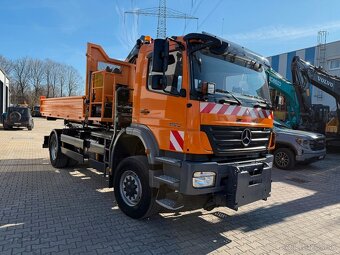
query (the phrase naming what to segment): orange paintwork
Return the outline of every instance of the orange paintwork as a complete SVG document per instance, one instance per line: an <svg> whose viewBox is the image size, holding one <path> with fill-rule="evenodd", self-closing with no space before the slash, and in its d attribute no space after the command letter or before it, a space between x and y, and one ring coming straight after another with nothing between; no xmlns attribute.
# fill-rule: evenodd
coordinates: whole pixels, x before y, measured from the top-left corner
<svg viewBox="0 0 340 255"><path fill-rule="evenodd" d="M49 117L69 119L74 120L81 121L85 119L85 109L84 104L85 96L73 96L75 97L70 97L50 98L46 99L45 97L40 97L40 109L42 116Z"/></svg>
<svg viewBox="0 0 340 255"><path fill-rule="evenodd" d="M86 92L85 96L79 97L45 98L41 98L41 112L43 116L73 120L85 120L85 115L90 120L98 122L113 122L114 112L113 114L114 107L112 107L112 112L110 116L104 116L104 105L108 103L114 104L114 95L116 84L125 85L133 88L135 73L135 65L122 61L110 58L99 45L88 43L87 50L87 61ZM119 67L121 73L108 72L104 70L98 70L99 62L114 66ZM92 116L91 108L97 106L101 107L101 111L100 116ZM85 97L89 100L88 110L85 103ZM101 76L101 79L95 79Z"/></svg>
<svg viewBox="0 0 340 255"><path fill-rule="evenodd" d="M153 43L142 45L135 65L122 61L109 58L100 46L92 44L88 44L87 57L86 98L90 99L90 109L92 104L102 104L107 99L105 95L112 94L112 102L114 102L113 94L115 90L114 86L118 83L129 86L133 91L131 100L133 104L132 121L134 123L145 125L151 130L155 137L161 150L170 150L170 130L184 131L184 140L183 153L200 154L212 154L213 152L206 134L200 131L201 125L213 125L255 127L263 127L272 128L273 124L273 119L269 118L259 118L250 122L246 117L238 117L220 114L210 114L200 113L200 102L190 99L190 89L189 62L186 50L182 51L182 88L186 90L186 97L176 96L148 90L147 85L149 56L153 49ZM122 74L117 74L110 72L98 71L98 62L100 61L122 66ZM72 108L66 106L62 114L56 106L53 110L58 113L60 117L65 118L70 115ZM112 119L103 119L103 116L97 117L91 116L91 111L89 111L89 120L101 122L112 122ZM42 99L42 111L46 117L46 108L43 107L48 101L51 108L54 104L52 99ZM174 49L177 44L174 42L170 41L170 51ZM176 39L185 43L181 36ZM81 117L76 115L74 119L78 119ZM69 99L60 99L60 103L63 100L67 101ZM84 118L84 105L82 111ZM104 88L99 89L100 85ZM96 95L93 100L94 92ZM48 113L52 114L50 109Z"/></svg>
<svg viewBox="0 0 340 255"><path fill-rule="evenodd" d="M200 114L200 102L192 100L190 100L190 88L189 65L186 51L182 52L183 60L183 69L182 88L186 89L187 93L187 98L168 95L147 90L148 55L152 52L152 45L144 45L140 51L136 66L136 85L134 89L134 95L133 100L134 104L133 121L147 126L151 129L159 144L159 148L163 150L170 150L170 130L184 131L184 153L199 154L212 154L213 152L206 134L200 131L201 124L212 125L235 126L242 126L265 127L272 128L273 124L273 120L268 118L257 119L257 122L240 122L237 117L217 114ZM145 115L139 112L145 108L151 112ZM175 43L170 41L170 50L175 47ZM186 107L189 102L192 106L190 108ZM180 36L177 40L184 42ZM240 119L245 119L245 116Z"/></svg>
<svg viewBox="0 0 340 255"><path fill-rule="evenodd" d="M121 67L122 74L117 75L117 80L123 84L128 85L132 87L134 83L135 72L134 74L135 65L127 62L118 60L116 59L110 58L102 48L101 46L92 43L88 43L87 48L87 53L86 55L87 59L86 70L87 70L86 74L86 87L85 94L88 98L90 95L89 90L90 78L91 74L99 70L98 67L98 63L101 62L110 63L108 64L116 65Z"/></svg>

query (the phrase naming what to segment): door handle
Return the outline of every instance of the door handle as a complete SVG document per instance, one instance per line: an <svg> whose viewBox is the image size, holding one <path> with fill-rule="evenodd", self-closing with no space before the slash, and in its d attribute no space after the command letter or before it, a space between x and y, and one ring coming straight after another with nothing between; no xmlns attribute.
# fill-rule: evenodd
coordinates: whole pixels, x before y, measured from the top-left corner
<svg viewBox="0 0 340 255"><path fill-rule="evenodd" d="M141 113L145 114L149 114L151 112L147 109L144 109L140 111Z"/></svg>

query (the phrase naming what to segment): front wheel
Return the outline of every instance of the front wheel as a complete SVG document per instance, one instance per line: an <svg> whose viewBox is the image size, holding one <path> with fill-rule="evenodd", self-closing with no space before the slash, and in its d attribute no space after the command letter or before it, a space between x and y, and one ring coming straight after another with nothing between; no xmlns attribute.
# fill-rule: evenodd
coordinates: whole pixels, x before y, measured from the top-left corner
<svg viewBox="0 0 340 255"><path fill-rule="evenodd" d="M291 169L295 166L295 155L293 151L288 148L278 148L274 153L274 165L278 168L286 170Z"/></svg>
<svg viewBox="0 0 340 255"><path fill-rule="evenodd" d="M149 186L149 179L148 175L149 167L146 156L133 156L125 159L118 165L114 180L114 191L116 200L119 207L125 214L132 218L138 219L147 217L157 212L157 205L155 201L157 190Z"/></svg>
<svg viewBox="0 0 340 255"><path fill-rule="evenodd" d="M60 138L55 130L51 133L49 140L49 149L50 161L53 167L59 168L63 168L67 166L68 162L68 157L61 152L61 143Z"/></svg>

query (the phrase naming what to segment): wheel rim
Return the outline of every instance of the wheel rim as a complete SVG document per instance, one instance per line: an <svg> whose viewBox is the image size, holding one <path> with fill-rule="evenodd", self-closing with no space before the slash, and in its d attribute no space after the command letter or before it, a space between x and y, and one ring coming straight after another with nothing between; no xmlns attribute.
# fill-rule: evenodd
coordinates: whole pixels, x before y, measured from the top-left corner
<svg viewBox="0 0 340 255"><path fill-rule="evenodd" d="M57 142L55 136L53 136L52 140L51 138L50 151L53 162L55 159L56 161L58 148Z"/></svg>
<svg viewBox="0 0 340 255"><path fill-rule="evenodd" d="M289 162L289 156L284 152L278 152L276 155L275 160L277 165L280 167L284 168L288 166Z"/></svg>
<svg viewBox="0 0 340 255"><path fill-rule="evenodd" d="M142 187L141 182L139 178L136 173L130 170L124 172L120 179L120 194L125 203L130 206L134 206L136 205L140 202L142 193Z"/></svg>

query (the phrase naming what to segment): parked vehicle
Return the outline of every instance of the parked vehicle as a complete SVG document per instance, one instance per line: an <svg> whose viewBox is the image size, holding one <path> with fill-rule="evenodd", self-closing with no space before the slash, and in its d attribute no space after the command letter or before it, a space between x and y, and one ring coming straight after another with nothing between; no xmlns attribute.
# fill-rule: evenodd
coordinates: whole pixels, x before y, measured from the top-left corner
<svg viewBox="0 0 340 255"><path fill-rule="evenodd" d="M293 169L296 163L301 163L308 164L325 158L326 154L326 137L322 134L298 130L292 130L289 126L282 122L274 121L274 130L276 134L276 141L275 150L273 151L274 157L274 164L277 168L284 169Z"/></svg>
<svg viewBox="0 0 340 255"><path fill-rule="evenodd" d="M5 130L12 129L10 128L17 127L25 127L29 129L27 130L32 130L34 126L34 122L32 118L31 113L29 108L24 106L11 106L10 108L9 106L7 113L3 115L4 119L3 122L3 126Z"/></svg>
<svg viewBox="0 0 340 255"><path fill-rule="evenodd" d="M0 120L3 125L4 121L6 118L7 113L5 111L3 114L2 112L1 119L2 120Z"/></svg>
<svg viewBox="0 0 340 255"><path fill-rule="evenodd" d="M240 206L269 197L271 189L271 172L273 156L268 151L274 146L273 119L270 102L268 85L264 68L269 63L266 59L236 44L206 33L192 33L184 36L153 40L149 36L141 37L124 62L109 57L99 45L88 44L87 54L86 95L81 97L55 98L41 98L41 113L49 119L63 118L67 127L63 129L55 129L44 139L44 147L49 148L51 164L57 168L73 165L77 162L87 162L90 166L102 171L109 176L109 187L114 187L115 197L119 207L124 213L133 218L142 218L154 214L159 206L173 211L181 209L203 208L210 210L217 206L225 206L237 210Z"/></svg>
<svg viewBox="0 0 340 255"><path fill-rule="evenodd" d="M33 108L32 112L32 116L35 117L41 117L40 106L41 105L35 105Z"/></svg>

